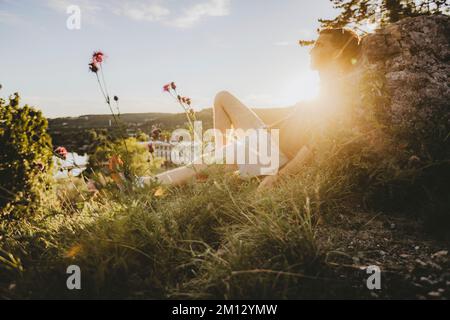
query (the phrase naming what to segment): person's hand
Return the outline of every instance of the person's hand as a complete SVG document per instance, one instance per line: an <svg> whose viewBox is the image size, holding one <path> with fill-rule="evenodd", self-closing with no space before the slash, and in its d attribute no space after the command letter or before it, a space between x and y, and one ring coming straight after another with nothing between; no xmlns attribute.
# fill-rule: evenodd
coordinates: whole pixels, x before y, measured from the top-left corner
<svg viewBox="0 0 450 320"><path fill-rule="evenodd" d="M269 175L271 176L266 176L262 181L258 187L258 189L257 189L259 192L273 188L278 181L279 180L279 176L277 175Z"/></svg>

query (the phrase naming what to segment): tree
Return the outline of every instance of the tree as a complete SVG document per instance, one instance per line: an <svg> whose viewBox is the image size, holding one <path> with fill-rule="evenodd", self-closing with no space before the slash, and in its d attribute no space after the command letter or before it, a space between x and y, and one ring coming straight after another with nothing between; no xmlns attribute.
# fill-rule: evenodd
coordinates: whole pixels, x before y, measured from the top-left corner
<svg viewBox="0 0 450 320"><path fill-rule="evenodd" d="M335 8L341 11L337 17L329 20L325 19L318 19L323 28L335 28L348 27L357 29L369 23L375 23L381 26L398 21L407 17L412 17L420 15L425 15L443 13L448 13L449 7L446 0L330 0L333 4Z"/></svg>
<svg viewBox="0 0 450 320"><path fill-rule="evenodd" d="M45 180L46 174L52 163L52 154L51 139L47 132L48 123L42 113L26 105L22 107L19 106L20 98L17 92L9 100L8 105L4 99L0 99L0 211L0 216L9 216L21 212L28 212L31 206L37 200Z"/></svg>

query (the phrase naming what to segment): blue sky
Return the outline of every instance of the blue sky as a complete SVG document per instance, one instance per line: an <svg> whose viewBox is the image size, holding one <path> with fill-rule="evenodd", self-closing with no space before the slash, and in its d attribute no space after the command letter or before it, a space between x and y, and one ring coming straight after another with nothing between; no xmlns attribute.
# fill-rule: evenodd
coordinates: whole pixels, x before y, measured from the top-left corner
<svg viewBox="0 0 450 320"><path fill-rule="evenodd" d="M97 87L94 75L89 73L87 65L93 51L100 49L108 56L104 69L111 94L121 97L121 112L180 112L179 108L161 89L166 82L176 81L182 94L192 97L194 106L200 109L211 106L216 92L227 89L249 105L256 107L273 107L290 105L307 98L311 98L317 90L318 76L309 69L308 49L297 46L298 39L314 39L319 25L316 19L337 15L328 0L131 0L0 0L0 82L3 86L0 96L5 97L18 90L24 102L39 107L47 117L108 113ZM66 10L69 5L78 5L81 10L81 30L68 30L66 26L67 15Z"/></svg>

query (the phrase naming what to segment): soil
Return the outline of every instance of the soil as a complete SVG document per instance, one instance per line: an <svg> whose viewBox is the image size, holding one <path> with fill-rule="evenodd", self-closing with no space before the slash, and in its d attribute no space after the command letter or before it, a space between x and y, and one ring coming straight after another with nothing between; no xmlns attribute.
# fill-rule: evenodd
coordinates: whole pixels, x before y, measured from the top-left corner
<svg viewBox="0 0 450 320"><path fill-rule="evenodd" d="M389 299L450 299L450 258L449 254L450 241L437 239L424 229L423 224L410 218L360 213L356 213L350 216L341 215L338 220L326 226L322 225L319 229L318 239L325 254L325 268L316 277L326 277L324 285L329 289L320 293L319 297L332 298ZM367 266L376 266L380 268L380 275L381 289L368 290L367 280L373 273L368 274Z"/></svg>

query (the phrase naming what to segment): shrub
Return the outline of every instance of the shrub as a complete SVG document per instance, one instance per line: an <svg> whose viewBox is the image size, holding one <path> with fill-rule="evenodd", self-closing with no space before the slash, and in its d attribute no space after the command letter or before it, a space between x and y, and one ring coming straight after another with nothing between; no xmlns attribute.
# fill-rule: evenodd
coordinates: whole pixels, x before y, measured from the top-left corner
<svg viewBox="0 0 450 320"><path fill-rule="evenodd" d="M125 140L119 140L113 141L105 140L95 148L95 150L89 159L89 167L94 171L108 174L107 170L108 164L112 157L118 157L123 160L124 164L126 162L131 177L136 176L147 176L154 172L160 164L160 161L155 161L145 145L141 143L135 138L129 138ZM121 169L125 171L125 166Z"/></svg>
<svg viewBox="0 0 450 320"><path fill-rule="evenodd" d="M38 199L39 192L46 180L46 173L52 162L51 138L47 133L47 120L43 117L41 112L27 105L19 107L20 97L16 92L9 100L8 105L5 100L0 99L0 201L1 216L11 216L29 212Z"/></svg>

